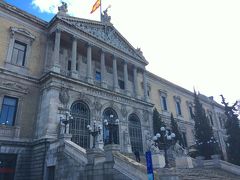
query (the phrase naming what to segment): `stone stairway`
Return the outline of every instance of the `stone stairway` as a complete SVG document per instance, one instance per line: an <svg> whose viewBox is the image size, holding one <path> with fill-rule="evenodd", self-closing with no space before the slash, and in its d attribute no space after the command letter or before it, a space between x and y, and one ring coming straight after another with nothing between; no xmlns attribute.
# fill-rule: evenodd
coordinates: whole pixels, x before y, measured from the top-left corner
<svg viewBox="0 0 240 180"><path fill-rule="evenodd" d="M140 161L141 159L140 163L145 166L146 166L146 159L144 154L141 154L140 157ZM135 155L132 153L121 153L124 155L130 158L135 161L136 161Z"/></svg>
<svg viewBox="0 0 240 180"><path fill-rule="evenodd" d="M170 168L172 169L160 169L158 170L158 174L160 174L160 179L162 180L166 180L170 178L169 176L175 177L178 180L240 180L240 176L230 173L219 168L203 168L204 167L200 168L182 169Z"/></svg>
<svg viewBox="0 0 240 180"><path fill-rule="evenodd" d="M166 169L163 168L158 171L158 174L160 174L160 176L159 178L165 180L163 179L170 180L166 177L169 177L170 173L176 180L224 180L240 180L240 176L238 176L218 168L200 168L182 169L178 169L176 168ZM135 161L136 161L135 156L133 153L124 153L124 155L130 158ZM146 166L146 161L145 156L141 155L141 161L140 163L145 166Z"/></svg>

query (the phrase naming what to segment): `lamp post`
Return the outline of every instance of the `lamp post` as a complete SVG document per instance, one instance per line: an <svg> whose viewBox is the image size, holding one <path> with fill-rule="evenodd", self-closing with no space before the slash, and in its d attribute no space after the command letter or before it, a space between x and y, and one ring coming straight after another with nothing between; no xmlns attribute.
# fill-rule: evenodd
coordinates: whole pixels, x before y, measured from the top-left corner
<svg viewBox="0 0 240 180"><path fill-rule="evenodd" d="M104 125L109 131L109 140L108 144L114 144L114 139L113 134L115 129L118 125L119 123L119 119L112 119L115 117L111 114L109 117L109 119L104 119Z"/></svg>
<svg viewBox="0 0 240 180"><path fill-rule="evenodd" d="M102 127L101 126L96 124L96 121L93 122L93 127L92 127L89 125L87 125L88 131L89 129L89 134L93 136L93 147L91 148L95 148L96 141L96 137L101 134L101 131Z"/></svg>
<svg viewBox="0 0 240 180"><path fill-rule="evenodd" d="M153 140L157 146L159 150L160 150L162 146L164 150L165 164L165 168L169 168L170 167L169 164L168 156L167 151L172 144L173 146L174 142L175 134L170 131L171 130L164 128L166 127L161 127L160 129L160 133L157 133L153 138Z"/></svg>
<svg viewBox="0 0 240 180"><path fill-rule="evenodd" d="M65 114L60 116L60 120L64 125L65 126L64 128L64 132L66 135L67 128L67 124L69 124L69 121L73 119L73 117L68 110L67 112L66 110Z"/></svg>

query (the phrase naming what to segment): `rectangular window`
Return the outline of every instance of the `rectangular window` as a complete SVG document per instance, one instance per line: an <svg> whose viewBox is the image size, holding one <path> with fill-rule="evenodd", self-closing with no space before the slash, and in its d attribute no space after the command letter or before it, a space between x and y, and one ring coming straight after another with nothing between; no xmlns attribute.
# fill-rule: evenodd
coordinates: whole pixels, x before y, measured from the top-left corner
<svg viewBox="0 0 240 180"><path fill-rule="evenodd" d="M95 80L99 82L101 81L101 72L97 71L96 70L95 76Z"/></svg>
<svg viewBox="0 0 240 180"><path fill-rule="evenodd" d="M47 168L47 172L48 176L47 174L47 180L54 180L55 172L55 166L50 166L48 167Z"/></svg>
<svg viewBox="0 0 240 180"><path fill-rule="evenodd" d="M70 71L71 69L71 62L72 61L68 60L68 65L67 70Z"/></svg>
<svg viewBox="0 0 240 180"><path fill-rule="evenodd" d="M24 66L25 65L25 61L26 51L27 45L21 42L15 40L13 48L12 57L11 61L12 63L20 66Z"/></svg>
<svg viewBox="0 0 240 180"><path fill-rule="evenodd" d="M16 113L17 108L18 100L17 98L13 98L11 97L5 96L3 100L3 101L0 117L0 124L2 124L12 126L14 125Z"/></svg>
<svg viewBox="0 0 240 180"><path fill-rule="evenodd" d="M165 96L161 96L162 104L162 106L163 110L167 111L167 106L166 97Z"/></svg>
<svg viewBox="0 0 240 180"><path fill-rule="evenodd" d="M124 83L124 81L119 79L118 82L120 89L124 89L125 88Z"/></svg>
<svg viewBox="0 0 240 180"><path fill-rule="evenodd" d="M184 148L186 148L188 146L187 141L186 134L187 133L183 132L182 131L183 143Z"/></svg>
<svg viewBox="0 0 240 180"><path fill-rule="evenodd" d="M191 106L189 106L189 110L190 118L193 119L194 119L193 110Z"/></svg>
<svg viewBox="0 0 240 180"><path fill-rule="evenodd" d="M181 110L180 102L177 101L176 104L177 113L178 115L182 115Z"/></svg>
<svg viewBox="0 0 240 180"><path fill-rule="evenodd" d="M213 126L214 125L212 115L211 114L209 115L210 121L211 124L209 124Z"/></svg>

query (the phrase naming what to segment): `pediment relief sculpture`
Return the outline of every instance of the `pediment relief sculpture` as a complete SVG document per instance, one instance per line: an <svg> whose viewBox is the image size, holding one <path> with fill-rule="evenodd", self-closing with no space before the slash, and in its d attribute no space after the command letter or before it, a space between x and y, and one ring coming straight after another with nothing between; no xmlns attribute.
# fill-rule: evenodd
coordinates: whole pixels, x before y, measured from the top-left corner
<svg viewBox="0 0 240 180"><path fill-rule="evenodd" d="M143 62L147 63L147 62L144 57L140 48L135 49L135 48L131 46L131 45L114 27L111 23L96 23L88 21L78 18L76 18L68 16L64 16L60 17L57 18L59 18L63 21L71 25L72 26L74 26L78 29L83 31L108 44L118 49L135 58Z"/></svg>

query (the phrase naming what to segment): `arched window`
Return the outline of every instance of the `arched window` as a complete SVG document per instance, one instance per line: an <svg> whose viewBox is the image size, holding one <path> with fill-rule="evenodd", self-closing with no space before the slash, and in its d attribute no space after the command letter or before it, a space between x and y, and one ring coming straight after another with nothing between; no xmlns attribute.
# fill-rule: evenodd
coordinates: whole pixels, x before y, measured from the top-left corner
<svg viewBox="0 0 240 180"><path fill-rule="evenodd" d="M73 104L71 107L71 114L73 117L69 124L69 130L71 135L72 133L72 141L80 146L84 148L89 148L90 146L90 137L89 132L86 126L90 124L90 111L88 107L85 103L81 101L78 101L74 103Z"/></svg>
<svg viewBox="0 0 240 180"><path fill-rule="evenodd" d="M130 139L132 150L133 152L137 151L141 153L143 152L142 140L142 136L141 125L140 121L136 114L131 114L129 117L129 131Z"/></svg>
<svg viewBox="0 0 240 180"><path fill-rule="evenodd" d="M104 145L109 144L119 144L119 127L116 121L118 118L117 113L111 108L106 108L103 113L103 135ZM108 122L108 126L105 125L104 122L106 119Z"/></svg>

